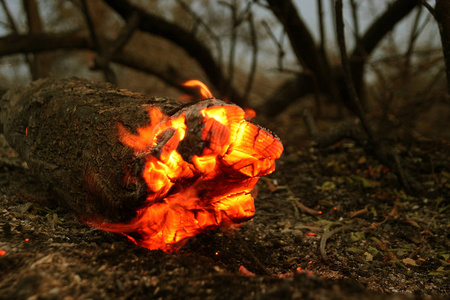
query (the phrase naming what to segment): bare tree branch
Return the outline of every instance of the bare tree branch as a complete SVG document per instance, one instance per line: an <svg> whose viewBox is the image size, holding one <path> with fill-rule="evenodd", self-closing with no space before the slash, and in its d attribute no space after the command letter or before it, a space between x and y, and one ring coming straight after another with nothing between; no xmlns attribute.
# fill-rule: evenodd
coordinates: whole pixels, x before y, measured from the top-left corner
<svg viewBox="0 0 450 300"><path fill-rule="evenodd" d="M65 32L67 33L53 34L17 35L12 35L0 38L0 57L10 55L21 53L37 53L65 49L83 49L97 51L88 35L77 32ZM149 61L143 56L139 56L138 54L128 50L120 50L111 57L110 61L157 77L167 84L176 88L186 94L195 95L192 90L183 86L182 82L189 79L178 73L176 66L168 66L164 69L157 69L154 63ZM99 36L100 41L104 41L105 44L113 43L113 41L107 39Z"/></svg>
<svg viewBox="0 0 450 300"><path fill-rule="evenodd" d="M355 113L356 108L347 100L349 91L343 88L341 74L340 70L331 70L326 59L316 58L320 56L320 50L316 50L313 40L309 32L296 12L295 7L291 1L267 0L273 12L283 25L288 34L295 53L301 64L303 64L307 61L312 67L322 65L325 71L315 74L319 83L319 91L324 94L330 95L333 100L340 99L345 106ZM420 0L396 0L371 24L364 34L360 37L360 41L353 50L349 60L352 72L353 80L356 92L364 107L365 101L364 92L364 70L365 64L373 51L378 44L393 27L417 6ZM292 99L296 99L305 94L305 91L297 89L294 85L300 80L297 78L293 78L281 88L291 87L290 92L286 90L277 90L268 100L269 106L276 109L269 111L272 116L282 111L286 106L276 103L279 99L278 94L286 94ZM307 89L311 92L315 89ZM317 61L322 61L322 63L317 63Z"/></svg>
<svg viewBox="0 0 450 300"><path fill-rule="evenodd" d="M22 2L26 15L27 19L28 31L29 34L34 34L42 32L42 24L37 3L33 0L23 0ZM33 80L35 80L46 75L42 67L40 62L42 57L39 57L39 54L33 55L35 54L27 54L26 56L27 62L29 66L31 75Z"/></svg>
<svg viewBox="0 0 450 300"><path fill-rule="evenodd" d="M335 86L334 85L330 76L330 72L327 66L329 65L326 61L326 57L319 55L313 38L306 25L301 18L295 6L291 0L268 0L269 7L277 18L283 25L286 32L289 37L290 42L294 52L299 61L304 63L304 65L308 72L312 76L316 76L316 80L320 85L320 90L328 90L334 99L339 99L339 95Z"/></svg>
<svg viewBox="0 0 450 300"><path fill-rule="evenodd" d="M8 8L6 4L5 0L1 0L2 7L8 20L8 24L11 28L14 33L18 34L18 31L16 25Z"/></svg>
<svg viewBox="0 0 450 300"><path fill-rule="evenodd" d="M103 69L108 68L109 62L112 58L114 54L115 54L123 48L130 39L136 30L139 22L139 17L137 13L133 13L127 21L125 26L122 29L115 41L104 51L103 55L97 54L97 57L93 60L95 60L95 64L94 69L98 68Z"/></svg>
<svg viewBox="0 0 450 300"><path fill-rule="evenodd" d="M104 0L109 6L126 20L133 12L139 13L139 29L148 33L162 37L170 41L183 48L190 56L196 60L204 71L210 81L222 95L228 98L239 105L243 103L242 97L233 87L228 94L224 89L226 80L219 65L213 57L209 48L200 41L190 32L175 24L169 22L155 15L144 11L138 7L125 0Z"/></svg>
<svg viewBox="0 0 450 300"><path fill-rule="evenodd" d="M389 32L393 29L395 25L407 15L419 4L420 0L398 0L388 6L388 7L383 14L375 20L361 37L359 45L355 48L350 56L349 60L351 64L352 73L356 91L359 96L363 96L364 84L364 69L365 63L373 51L379 43L385 36Z"/></svg>
<svg viewBox="0 0 450 300"><path fill-rule="evenodd" d="M351 8L353 22L355 39L358 44L359 42L359 36L360 32L359 25L359 21L357 11L358 13L358 6L355 0L351 0L350 2L351 6L352 10Z"/></svg>
<svg viewBox="0 0 450 300"><path fill-rule="evenodd" d="M177 3L193 18L196 23L201 25L209 35L215 44L216 49L218 58L218 63L220 67L223 65L223 55L222 46L219 38L203 20L203 19L194 12L188 4L181 0L176 0Z"/></svg>
<svg viewBox="0 0 450 300"><path fill-rule="evenodd" d="M1 0L1 3L4 11L7 17L9 25L11 29L14 34L19 34L17 27L13 18L5 2L5 0ZM34 58L29 55L30 54L26 54L24 55L26 63L28 64L30 73L32 78L35 79L37 78L36 74L36 70L34 62ZM27 7L27 2L26 4L24 0L24 7L28 17L28 24L30 24L30 19L28 11L29 11L29 7Z"/></svg>
<svg viewBox="0 0 450 300"><path fill-rule="evenodd" d="M415 42L419 34L418 27L421 16L422 10L422 6L419 6L417 12L416 16L414 20L413 27L411 28L409 40L407 49L405 53L404 69L405 73L409 69L411 57L414 48Z"/></svg>
<svg viewBox="0 0 450 300"><path fill-rule="evenodd" d="M324 56L326 53L326 45L325 28L324 19L323 14L324 16L323 9L323 0L317 0L318 10L317 8L318 16L319 27L320 39L320 51Z"/></svg>
<svg viewBox="0 0 450 300"><path fill-rule="evenodd" d="M232 85L234 76L235 56L236 49L237 43L237 29L239 25L238 20L238 8L237 1L233 0L233 2L229 3L224 1L220 1L219 3L229 8L231 12L231 30L230 45L228 61L228 65L227 78L225 88L226 94Z"/></svg>
<svg viewBox="0 0 450 300"><path fill-rule="evenodd" d="M426 8L433 17L435 17L435 9L425 0L421 0L421 4Z"/></svg>
<svg viewBox="0 0 450 300"><path fill-rule="evenodd" d="M266 21L262 20L262 24L266 30L269 35L269 36L276 46L278 52L277 59L277 64L279 71L285 71L284 67L283 66L283 61L285 54L286 54L283 46L283 42L278 40L275 36L269 25ZM299 73L297 72L292 72L295 73Z"/></svg>
<svg viewBox="0 0 450 300"><path fill-rule="evenodd" d="M443 53L446 67L447 83L448 91L450 94L450 2L447 0L436 0L436 6L434 10L436 19L438 23L439 30L441 38Z"/></svg>
<svg viewBox="0 0 450 300"><path fill-rule="evenodd" d="M415 181L402 167L399 156L394 150L387 148L381 140L374 133L372 129L369 125L366 117L359 102L358 96L354 87L351 74L349 61L348 60L346 50L344 32L344 24L343 17L342 0L335 0L336 27L338 44L340 49L341 57L344 73L344 78L350 93L349 95L351 100L357 109L356 112L361 123L361 125L367 135L368 145L367 150L373 150L378 160L382 163L388 166L394 170L403 186L408 193L412 193L412 188L419 189L419 187L415 182Z"/></svg>
<svg viewBox="0 0 450 300"><path fill-rule="evenodd" d="M252 47L252 59L250 69L246 86L244 92L243 96L244 104L245 106L248 102L248 98L254 81L256 71L258 56L258 44L256 32L254 24L254 20L253 15L251 12L249 12L248 23L250 31L250 36Z"/></svg>
<svg viewBox="0 0 450 300"><path fill-rule="evenodd" d="M219 3L229 8L231 12L231 29L230 46L228 62L228 67L227 78L225 88L228 95L228 92L233 85L233 83L235 72L235 64L237 43L238 33L238 28L244 21L248 19L248 16L252 2L247 2L246 8L239 14L239 6L237 0L233 0L232 3L224 1L219 1ZM246 104L246 100L244 96L242 105L245 106Z"/></svg>
<svg viewBox="0 0 450 300"><path fill-rule="evenodd" d="M368 124L357 93L353 82L351 73L350 64L348 59L344 34L344 25L342 7L342 0L336 0L335 3L336 27L337 39L340 51L343 70L344 72L344 78L349 94L350 101L351 101L356 109L356 113L361 122L364 129L367 133L371 141L375 138L373 133L371 129Z"/></svg>
<svg viewBox="0 0 450 300"><path fill-rule="evenodd" d="M0 38L0 56L14 55L20 53L36 53L61 49L87 49L94 50L93 43L89 40L88 35L77 32L64 32L57 34L47 34L43 33L30 35L23 35L15 34L6 36Z"/></svg>
<svg viewBox="0 0 450 300"><path fill-rule="evenodd" d="M89 29L90 35L98 55L103 56L105 55L105 50L103 46L100 42L98 38L94 23L90 14L88 5L86 0L81 0L81 5L83 14ZM99 67L103 70L105 80L116 85L117 81L115 74L107 62Z"/></svg>

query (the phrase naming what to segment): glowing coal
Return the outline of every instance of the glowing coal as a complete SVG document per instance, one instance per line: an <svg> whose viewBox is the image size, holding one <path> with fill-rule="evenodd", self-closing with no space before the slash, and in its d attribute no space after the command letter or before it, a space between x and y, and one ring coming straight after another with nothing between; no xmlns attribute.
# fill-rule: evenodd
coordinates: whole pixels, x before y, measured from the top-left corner
<svg viewBox="0 0 450 300"><path fill-rule="evenodd" d="M245 120L243 110L237 106L217 100L211 99L190 106L171 116L164 115L156 106L148 110L150 122L147 126L137 129L137 134L130 133L122 124L118 123L118 137L122 143L134 149L136 156L142 160L143 169L140 173L147 185L147 203L129 223L104 223L97 227L104 230L124 234L136 244L151 249L173 250L183 244L186 239L204 231L245 222L253 217L255 212L254 203L251 192L260 177L273 172L275 168L275 159L279 158L283 150L282 144L277 137L265 130Z"/></svg>
<svg viewBox="0 0 450 300"><path fill-rule="evenodd" d="M147 248L168 251L178 248L189 238L199 233L219 227L240 224L252 218L255 211L252 191L259 178L274 171L275 161L283 151L281 143L273 134L247 121L253 115L249 109L246 113L237 106L213 99L187 105L173 99L161 97L152 97L117 88L107 84L92 82L77 78L59 79L48 78L36 81L26 87L10 90L0 101L0 120L5 138L27 164L30 174L41 181L44 190L49 192L49 197L76 214L81 221L104 230L123 234L135 243ZM212 98L211 92L197 81L189 81L188 85L200 88L200 93L205 98Z"/></svg>

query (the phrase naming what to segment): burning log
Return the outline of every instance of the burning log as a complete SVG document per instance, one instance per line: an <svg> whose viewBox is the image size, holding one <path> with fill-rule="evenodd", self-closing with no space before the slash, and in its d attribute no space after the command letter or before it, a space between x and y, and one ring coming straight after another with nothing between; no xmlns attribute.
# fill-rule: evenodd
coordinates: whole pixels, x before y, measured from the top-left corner
<svg viewBox="0 0 450 300"><path fill-rule="evenodd" d="M172 99L150 97L113 87L107 84L89 82L81 79L74 78L62 80L47 79L36 81L26 88L11 90L5 94L1 102L1 114L4 135L9 143L26 161L31 172L54 193L61 204L75 211L80 218L88 224L104 230L123 234L137 244L150 249L162 249L166 251L179 247L187 238L207 230L241 223L252 218L254 214L254 205L251 192L259 178L274 171L276 159L281 155L283 148L279 139L269 132L245 120L243 110L237 106L214 99L209 99L186 106Z"/></svg>

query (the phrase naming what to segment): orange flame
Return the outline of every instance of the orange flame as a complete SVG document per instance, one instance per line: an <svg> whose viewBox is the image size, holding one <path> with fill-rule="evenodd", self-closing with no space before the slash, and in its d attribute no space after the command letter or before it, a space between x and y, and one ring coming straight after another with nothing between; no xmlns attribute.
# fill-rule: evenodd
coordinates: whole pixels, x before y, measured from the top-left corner
<svg viewBox="0 0 450 300"><path fill-rule="evenodd" d="M213 96L211 92L206 85L202 82L198 80L189 80L185 82L184 81L183 85L189 87L195 87L199 88L200 92L200 93L204 99L208 99L213 98Z"/></svg>
<svg viewBox="0 0 450 300"><path fill-rule="evenodd" d="M246 107L244 108L245 116L245 120L249 121L255 117L256 116L256 112L252 108Z"/></svg>
<svg viewBox="0 0 450 300"><path fill-rule="evenodd" d="M187 238L202 232L220 227L238 224L251 219L254 215L254 205L252 191L260 177L275 171L275 159L279 158L283 150L281 142L274 135L244 119L244 112L240 107L215 100L207 100L185 108L171 117L164 114L156 107L149 109L150 122L147 126L137 129L137 134L130 133L122 124L118 123L118 138L125 145L134 149L137 156L142 157L145 163L142 172L137 176L142 176L147 186L147 199L146 206L137 211L137 216L128 223L104 223L98 226L100 229L123 234L136 244L149 249L175 250L185 242Z"/></svg>

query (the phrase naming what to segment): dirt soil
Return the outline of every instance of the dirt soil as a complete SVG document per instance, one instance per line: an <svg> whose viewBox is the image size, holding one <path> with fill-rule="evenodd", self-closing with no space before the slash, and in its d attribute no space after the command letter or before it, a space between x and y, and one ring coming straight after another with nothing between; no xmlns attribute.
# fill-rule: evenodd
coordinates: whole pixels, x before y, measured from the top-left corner
<svg viewBox="0 0 450 300"><path fill-rule="evenodd" d="M259 181L255 218L237 229L217 230L194 237L177 253L167 253L140 248L123 237L93 229L79 222L75 216L53 204L17 155L0 137L0 299L304 299L444 299L450 296L450 251L449 226L450 196L450 143L442 141L404 146L400 149L406 167L426 189L421 195L408 195L401 189L394 174L352 143L346 140L320 152L306 143L285 142L286 149L273 174Z"/></svg>

